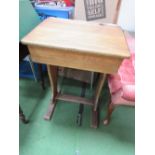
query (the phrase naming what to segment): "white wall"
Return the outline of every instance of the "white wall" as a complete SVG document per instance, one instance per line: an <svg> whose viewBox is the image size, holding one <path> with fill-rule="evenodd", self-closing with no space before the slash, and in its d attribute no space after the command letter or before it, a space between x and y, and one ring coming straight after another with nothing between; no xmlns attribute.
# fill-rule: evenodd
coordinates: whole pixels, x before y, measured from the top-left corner
<svg viewBox="0 0 155 155"><path fill-rule="evenodd" d="M121 6L120 8L120 12L118 20L118 25L119 25L124 29L130 31L135 31L135 0L122 0Z"/></svg>

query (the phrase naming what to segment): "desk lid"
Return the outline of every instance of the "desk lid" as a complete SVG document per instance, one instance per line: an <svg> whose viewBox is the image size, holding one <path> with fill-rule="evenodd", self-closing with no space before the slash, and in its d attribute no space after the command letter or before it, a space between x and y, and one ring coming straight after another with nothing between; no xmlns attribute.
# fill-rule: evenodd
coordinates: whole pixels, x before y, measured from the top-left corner
<svg viewBox="0 0 155 155"><path fill-rule="evenodd" d="M36 27L28 34L22 39L22 43L29 45L41 46L51 48L59 49L64 50L68 50L72 52L78 52L90 54L95 54L107 56L113 56L122 58L126 58L130 57L130 53L128 47L124 34L122 30L119 26L110 24L101 24L83 21L77 20L73 20L56 18L52 18L50 17L45 20Z"/></svg>

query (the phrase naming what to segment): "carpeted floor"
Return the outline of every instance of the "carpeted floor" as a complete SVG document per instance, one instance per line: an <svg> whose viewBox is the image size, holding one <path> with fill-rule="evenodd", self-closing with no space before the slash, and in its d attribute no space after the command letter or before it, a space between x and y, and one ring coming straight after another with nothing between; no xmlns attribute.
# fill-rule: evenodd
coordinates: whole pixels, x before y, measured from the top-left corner
<svg viewBox="0 0 155 155"><path fill-rule="evenodd" d="M56 107L55 112L51 121L46 121L42 118L47 109L51 95L51 91L48 80L46 80L46 90L42 90L40 84L36 83L32 80L24 79L20 79L20 89L20 104L25 114L31 122L26 125L20 122L19 126L20 132L19 134L20 138L20 151L19 149L20 155L134 155L135 147L134 148L135 138L135 118L135 112L134 108L124 107L118 107L113 113L111 123L107 126L102 125L102 120L106 113L107 104L108 98L108 91L106 84L102 92L101 103L100 125L98 129L90 128L91 114L91 107L84 105L83 122L81 127L77 126L76 121L79 105L77 104L64 103L59 101ZM78 95L80 95L81 91L81 83L66 79L62 81L60 78L62 92L66 92ZM86 92L86 96L89 97L91 96L92 92L88 86Z"/></svg>

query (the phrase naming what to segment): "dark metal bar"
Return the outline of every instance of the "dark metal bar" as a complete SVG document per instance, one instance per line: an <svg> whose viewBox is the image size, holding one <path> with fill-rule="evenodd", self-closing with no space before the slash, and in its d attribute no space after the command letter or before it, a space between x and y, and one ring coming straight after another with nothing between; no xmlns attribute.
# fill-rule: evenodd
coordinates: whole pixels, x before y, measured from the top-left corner
<svg viewBox="0 0 155 155"><path fill-rule="evenodd" d="M82 115L84 110L84 106L85 105L81 104L79 106L79 111L77 117L76 124L77 122L78 126L81 126L82 124ZM82 86L81 97L84 97L85 96L86 88L86 83L84 82L83 81Z"/></svg>

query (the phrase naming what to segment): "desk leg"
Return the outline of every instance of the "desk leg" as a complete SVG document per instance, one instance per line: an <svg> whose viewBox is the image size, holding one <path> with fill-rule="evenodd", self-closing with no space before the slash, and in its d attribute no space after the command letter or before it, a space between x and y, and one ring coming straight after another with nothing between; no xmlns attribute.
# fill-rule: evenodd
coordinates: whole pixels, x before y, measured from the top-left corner
<svg viewBox="0 0 155 155"><path fill-rule="evenodd" d="M57 87L57 67L55 66L47 65L48 74L49 78L52 91L52 99L50 104L49 105L48 110L44 117L45 120L50 120L53 114L56 104Z"/></svg>
<svg viewBox="0 0 155 155"><path fill-rule="evenodd" d="M100 74L99 80L97 86L94 98L94 106L92 110L92 122L91 126L94 128L97 128L99 123L99 115L98 102L102 88L106 79L106 74Z"/></svg>

